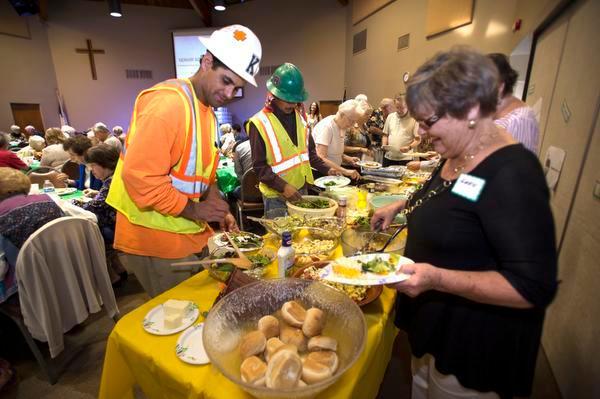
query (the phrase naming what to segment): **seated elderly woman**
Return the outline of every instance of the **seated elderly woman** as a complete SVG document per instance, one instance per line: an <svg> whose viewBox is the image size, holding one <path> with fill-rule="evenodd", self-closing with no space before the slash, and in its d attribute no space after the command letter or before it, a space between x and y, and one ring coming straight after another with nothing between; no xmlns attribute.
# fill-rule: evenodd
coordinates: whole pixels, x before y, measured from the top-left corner
<svg viewBox="0 0 600 399"><path fill-rule="evenodd" d="M371 221L372 228L386 228L399 211L407 215L409 233L404 254L416 263L403 266L402 271L411 277L397 284L396 324L408 333L413 359L413 394L426 396L429 389L435 390L439 397L463 397L478 398L530 396L531 388L546 308L554 298L557 287L557 261L553 220L549 204L549 194L540 163L533 153L514 141L510 134L494 123L498 91L498 70L487 57L467 48L458 48L437 55L420 67L407 83L407 101L410 112L419 123L419 134L431 139L434 148L444 158L422 188L406 201L399 201L376 211Z"/></svg>
<svg viewBox="0 0 600 399"><path fill-rule="evenodd" d="M76 181L68 178L70 177L63 173L59 174L59 178L64 181L70 186L76 187L81 190L85 189L87 187L97 190L102 186L102 181L96 178L86 167L84 157L86 153L92 146L92 140L83 135L76 135L65 140L63 144L63 148L69 155L71 161L80 165L79 170L79 177Z"/></svg>
<svg viewBox="0 0 600 399"><path fill-rule="evenodd" d="M65 216L60 207L46 194L28 195L31 184L29 178L21 172L15 169L7 167L0 167L0 252L4 253L9 266L8 272L4 277L4 298L0 297L0 302L4 301L6 297L16 291L16 284L14 272L18 251L30 235L45 224L57 218Z"/></svg>
<svg viewBox="0 0 600 399"><path fill-rule="evenodd" d="M42 152L46 145L46 142L44 138L40 136L31 136L26 147L21 148L17 153L18 157L22 159L29 158L40 159L42 155Z"/></svg>
<svg viewBox="0 0 600 399"><path fill-rule="evenodd" d="M346 101L339 106L336 114L325 117L318 123L315 126L312 133L316 146L316 152L323 160L328 167L338 171L345 176L357 179L360 177L359 173L355 170L345 168L341 166L343 162L354 165L361 159L344 155L345 141L347 131L366 115L370 111L367 103L353 99Z"/></svg>
<svg viewBox="0 0 600 399"><path fill-rule="evenodd" d="M84 195L93 199L82 204L82 208L93 213L97 216L98 225L101 231L105 244L109 266L109 274L113 283L119 281L119 276L124 279L126 276L125 270L119 261L116 252L113 248L116 220L116 211L113 207L106 203L106 198L108 194L112 180L112 177L119 159L119 150L108 144L100 144L87 150L84 156L85 161L95 176L102 181L102 186L99 191L88 189L84 190Z"/></svg>
<svg viewBox="0 0 600 399"><path fill-rule="evenodd" d="M40 162L40 166L45 166L58 169L64 165L70 158L69 153L63 149L63 144L66 139L64 134L60 128L48 128L45 133L45 139L47 147L43 149Z"/></svg>
<svg viewBox="0 0 600 399"><path fill-rule="evenodd" d="M0 167L8 167L20 170L24 170L28 169L28 166L13 152L8 149L10 141L10 136L4 132L0 132Z"/></svg>

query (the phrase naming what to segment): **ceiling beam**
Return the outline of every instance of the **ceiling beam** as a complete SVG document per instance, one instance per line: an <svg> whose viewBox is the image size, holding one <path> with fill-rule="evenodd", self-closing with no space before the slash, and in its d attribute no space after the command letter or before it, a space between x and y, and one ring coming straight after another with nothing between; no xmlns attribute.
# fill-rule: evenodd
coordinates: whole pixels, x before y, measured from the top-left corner
<svg viewBox="0 0 600 399"><path fill-rule="evenodd" d="M203 21L206 27L212 27L212 23L211 6L208 0L189 0L190 4Z"/></svg>

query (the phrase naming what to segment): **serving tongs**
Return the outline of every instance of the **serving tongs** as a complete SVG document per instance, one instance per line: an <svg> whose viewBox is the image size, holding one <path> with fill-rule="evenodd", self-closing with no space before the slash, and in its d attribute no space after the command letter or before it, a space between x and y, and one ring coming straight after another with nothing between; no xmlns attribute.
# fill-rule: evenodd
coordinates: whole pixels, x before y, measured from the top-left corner
<svg viewBox="0 0 600 399"><path fill-rule="evenodd" d="M226 237L234 250L237 254L239 258L204 259L206 260L191 261L177 262L170 264L174 267L183 266L191 266L198 265L202 266L207 265L218 263L229 263L241 269L250 269L254 264L243 254L227 232L224 232L225 237Z"/></svg>
<svg viewBox="0 0 600 399"><path fill-rule="evenodd" d="M384 252L384 251L393 240L408 226L406 225L408 224L404 223L394 232L386 242L384 245L378 252Z"/></svg>

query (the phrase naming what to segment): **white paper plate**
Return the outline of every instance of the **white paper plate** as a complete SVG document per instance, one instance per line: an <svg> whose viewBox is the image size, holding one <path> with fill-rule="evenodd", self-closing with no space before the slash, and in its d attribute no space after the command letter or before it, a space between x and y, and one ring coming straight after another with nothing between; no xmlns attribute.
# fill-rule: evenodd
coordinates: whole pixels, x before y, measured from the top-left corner
<svg viewBox="0 0 600 399"><path fill-rule="evenodd" d="M190 364L199 365L210 363L210 361L204 349L202 337L203 329L203 323L198 324L190 327L181 334L178 340L175 348L176 356L182 361Z"/></svg>
<svg viewBox="0 0 600 399"><path fill-rule="evenodd" d="M314 184L318 187L325 189L344 187L350 184L351 180L344 176L324 176L319 178L314 181ZM333 185L326 185L326 183L330 183L332 182L336 183Z"/></svg>
<svg viewBox="0 0 600 399"><path fill-rule="evenodd" d="M356 163L359 166L369 169L376 169L381 168L382 164L378 162L370 161L360 161Z"/></svg>
<svg viewBox="0 0 600 399"><path fill-rule="evenodd" d="M143 321L143 326L144 330L153 335L169 335L177 333L186 329L196 321L200 314L198 307L195 303L191 302L186 309L186 311L182 320L182 324L178 327L174 329L168 329L164 328L164 315L163 304L158 305L147 313Z"/></svg>
<svg viewBox="0 0 600 399"><path fill-rule="evenodd" d="M382 285L395 283L403 281L409 278L410 275L402 273L401 270L402 265L407 264L414 263L411 259L404 257L400 257L395 271L384 275L367 272L364 272L359 276L355 278L350 278L336 274L330 264L321 269L319 274L321 279L334 282L353 285ZM348 259L359 260L366 262L371 260L376 257L379 257L385 260L389 260L390 254L384 253L372 253L374 254L369 254L350 257Z"/></svg>
<svg viewBox="0 0 600 399"><path fill-rule="evenodd" d="M214 236L214 242L215 246L220 247L227 247L232 248L230 243L224 233L219 233ZM255 251L263 247L264 243L263 238L253 233L246 232L242 232L243 234L252 236L260 239L260 245L255 247L247 248L243 248L238 245L241 252L248 252ZM230 237L231 236L236 233L230 233Z"/></svg>
<svg viewBox="0 0 600 399"><path fill-rule="evenodd" d="M56 194L60 196L67 195L71 194L77 191L77 189L72 187L69 187L65 188L59 188L55 189Z"/></svg>

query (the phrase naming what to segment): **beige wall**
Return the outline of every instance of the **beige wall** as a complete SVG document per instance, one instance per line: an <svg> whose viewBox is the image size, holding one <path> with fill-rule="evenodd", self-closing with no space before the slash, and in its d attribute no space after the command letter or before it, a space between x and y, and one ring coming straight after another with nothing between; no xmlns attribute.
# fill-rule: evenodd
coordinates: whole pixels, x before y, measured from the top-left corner
<svg viewBox="0 0 600 399"><path fill-rule="evenodd" d="M45 127L50 127L59 123L57 102L55 92L57 85L54 68L52 63L45 26L39 21L38 17L21 17L26 19L29 25L30 39L11 36L0 34L0 95L0 130L7 131L14 122L11 110L10 103L29 103L40 104L40 109ZM13 12L11 9L2 8L2 12Z"/></svg>
<svg viewBox="0 0 600 399"><path fill-rule="evenodd" d="M600 44L597 39L600 32L597 17L600 13L600 2L593 0L582 0L575 5L546 32L541 36L535 60L541 66L533 70L531 80L536 88L535 96L542 96L548 108L541 154L551 145L566 150L565 161L559 181L551 201L560 242L559 265L559 277L562 281L555 302L549 307L542 343L563 396L567 398L600 397L600 388L596 380L600 372L600 304L597 293L600 282L600 271L598 267L600 256L600 200L592 195L595 184L600 178L600 120L598 114L600 103ZM560 110L566 103L571 112L571 116L567 121ZM555 71L555 77L548 74Z"/></svg>
<svg viewBox="0 0 600 399"><path fill-rule="evenodd" d="M305 87L309 94L307 104L313 101L341 99L343 94L344 71L345 31L346 9L334 0L283 1L279 0L256 0L228 8L224 13L213 13L213 24L217 26L239 23L246 25L254 31L261 41L263 50L261 65L278 65L288 61L300 68L305 79ZM234 116L234 121L240 122L251 116L263 106L266 93L265 85L267 76L258 76L258 89L247 84L244 98L227 106Z"/></svg>
<svg viewBox="0 0 600 399"><path fill-rule="evenodd" d="M428 58L437 52L459 44L470 45L484 52L501 52L510 53L512 49L511 42L513 35L511 29L518 0L495 1L491 0L479 0L475 2L473 23L427 40L425 36L425 26L427 7L427 1L415 0L397 0L355 26L351 25L349 15L347 27L347 40L351 45L353 35L367 28L367 50L352 56L352 47L348 45L346 53L346 85L351 96L364 92L369 98L370 102L376 105L382 97L388 97L405 88L401 78L405 71L412 72ZM405 50L397 51L398 37L410 32L410 47Z"/></svg>
<svg viewBox="0 0 600 399"><path fill-rule="evenodd" d="M48 35L58 83L65 102L71 125L80 131L100 120L110 127L117 124L127 128L136 96L143 89L175 75L170 29L202 27L202 22L193 10L127 5L123 5L124 18L113 18L108 15L106 3L80 0L58 0L52 2L49 16ZM92 80L87 54L77 54L74 48L84 48L88 37L95 48L104 49L106 53L95 56L98 80ZM125 69L136 69L153 70L153 80L129 80L125 78Z"/></svg>

